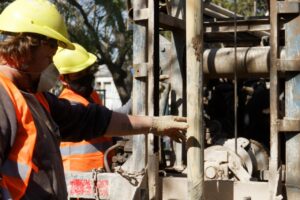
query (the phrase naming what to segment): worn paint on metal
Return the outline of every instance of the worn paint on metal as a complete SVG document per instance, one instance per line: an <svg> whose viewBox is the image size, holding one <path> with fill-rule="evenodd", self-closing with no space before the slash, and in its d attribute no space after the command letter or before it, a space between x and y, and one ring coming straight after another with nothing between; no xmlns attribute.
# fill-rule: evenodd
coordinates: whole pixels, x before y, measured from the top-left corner
<svg viewBox="0 0 300 200"><path fill-rule="evenodd" d="M286 133L285 137L286 143L286 181L286 185L287 195L288 199L294 199L295 196L300 195L300 154L295 152L299 148L300 144L300 133ZM292 119L300 119L300 74L296 75L291 77L286 81L285 90L286 97L285 98L285 118Z"/></svg>
<svg viewBox="0 0 300 200"><path fill-rule="evenodd" d="M285 90L285 94L286 98L285 99L285 112L286 110L285 116L290 119L299 119L300 115L300 75L297 75L290 78L290 79L286 81Z"/></svg>
<svg viewBox="0 0 300 200"><path fill-rule="evenodd" d="M300 59L300 25L299 27L300 21L300 17L297 17L295 18L286 24L285 38L286 40L286 52L287 50L286 58L289 59Z"/></svg>
<svg viewBox="0 0 300 200"><path fill-rule="evenodd" d="M89 196L93 197L95 193L94 192L94 184L92 180L88 179L74 179L69 182L70 191L69 189L70 193L69 195L74 196ZM105 199L109 198L109 180L105 179L107 180L98 180L96 184L96 188L100 197L100 199Z"/></svg>
<svg viewBox="0 0 300 200"><path fill-rule="evenodd" d="M69 195L74 196L94 196L93 187L93 182L91 180L87 179L74 179L70 181L68 187L70 187L69 191Z"/></svg>
<svg viewBox="0 0 300 200"><path fill-rule="evenodd" d="M214 180L212 181L204 181L204 191L205 199L212 200L240 200L246 198L244 197L249 197L253 200L268 200L268 186L267 182L258 182L254 181L250 182L245 182L223 181ZM183 177L162 177L162 181L163 193L162 200L178 199L183 200L187 200L188 198L187 178Z"/></svg>
<svg viewBox="0 0 300 200"><path fill-rule="evenodd" d="M99 193L100 199L108 199L109 197L109 189L110 187L109 180L105 179L101 180L98 180L96 186L97 184L97 188Z"/></svg>
<svg viewBox="0 0 300 200"><path fill-rule="evenodd" d="M143 175L137 175L133 177L129 178L127 176L123 176L117 173L85 172L69 172L65 174L68 192L68 198L98 199L108 199L112 200L127 199L134 199L135 196L139 199L139 195L141 194L141 190L144 190L146 186ZM136 184L132 184L131 179L134 179Z"/></svg>

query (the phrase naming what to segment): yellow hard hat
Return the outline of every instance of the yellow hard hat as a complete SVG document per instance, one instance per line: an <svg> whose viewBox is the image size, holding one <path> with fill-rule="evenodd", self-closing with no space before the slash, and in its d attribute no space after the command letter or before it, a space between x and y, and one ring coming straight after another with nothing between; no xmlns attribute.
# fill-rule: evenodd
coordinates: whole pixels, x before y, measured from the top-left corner
<svg viewBox="0 0 300 200"><path fill-rule="evenodd" d="M40 34L57 40L59 45L65 48L74 49L74 47L68 39L68 35L66 26L64 21L62 17L55 6L55 5L46 0L17 0L7 6L3 11L0 16L0 31L19 33L23 32L34 33Z"/></svg>
<svg viewBox="0 0 300 200"><path fill-rule="evenodd" d="M76 49L72 50L61 48L59 48L53 58L54 65L55 65L60 73L61 74L67 74L79 72L83 70L84 70L92 65L96 62L97 58L94 54L88 52L80 45L76 43L73 43Z"/></svg>

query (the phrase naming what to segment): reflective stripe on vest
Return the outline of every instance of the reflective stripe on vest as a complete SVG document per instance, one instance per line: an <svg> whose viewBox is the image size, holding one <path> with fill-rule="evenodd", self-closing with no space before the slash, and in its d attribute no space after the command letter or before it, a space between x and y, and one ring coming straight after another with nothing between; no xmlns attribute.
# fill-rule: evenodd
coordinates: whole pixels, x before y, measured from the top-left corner
<svg viewBox="0 0 300 200"><path fill-rule="evenodd" d="M112 145L112 139L107 137L99 137L87 141L75 142L61 142L60 147L61 152L63 160L64 169L67 171L90 171L95 168L104 168L104 158L103 160L105 150ZM67 88L65 88L60 95L59 98L63 98L68 100L74 102L80 103L86 106L89 104L89 101ZM101 100L95 91L91 95L92 100L96 103L101 105Z"/></svg>
<svg viewBox="0 0 300 200"><path fill-rule="evenodd" d="M30 175L33 169L38 170L35 166L32 161L33 153L36 141L37 131L33 119L32 115L25 100L23 96L16 86L7 78L4 75L0 74L0 82L6 91L10 98L15 109L16 116L18 125L18 129L16 135L14 143L10 151L7 159L1 167L1 171L2 181L1 179L2 195L9 198L11 195L12 199L19 199L25 194L29 181Z"/></svg>
<svg viewBox="0 0 300 200"><path fill-rule="evenodd" d="M103 152L107 149L112 145L110 140L108 141L103 140L98 143L93 144L88 142L84 142L74 143L76 145L70 145L64 146L63 144L60 148L61 154L63 156L80 155L90 153L95 153L99 151Z"/></svg>
<svg viewBox="0 0 300 200"><path fill-rule="evenodd" d="M24 164L9 160L7 160L4 164L1 169L1 171L5 172L5 175L8 176L21 179L24 180L26 179L26 175L29 171L29 167L25 164Z"/></svg>

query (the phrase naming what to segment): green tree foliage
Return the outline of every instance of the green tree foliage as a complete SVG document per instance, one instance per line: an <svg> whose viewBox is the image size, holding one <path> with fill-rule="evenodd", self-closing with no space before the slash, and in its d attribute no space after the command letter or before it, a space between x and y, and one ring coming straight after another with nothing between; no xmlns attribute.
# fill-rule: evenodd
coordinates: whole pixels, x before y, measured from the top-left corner
<svg viewBox="0 0 300 200"><path fill-rule="evenodd" d="M236 0L237 4L237 13L246 17L253 16L263 16L265 15L267 10L268 10L268 6L267 1L269 0ZM211 0L211 2L216 4L220 6L230 10L234 12L235 10L234 0Z"/></svg>
<svg viewBox="0 0 300 200"><path fill-rule="evenodd" d="M68 30L72 41L79 43L89 50L97 55L100 64L106 64L112 75L122 102L126 102L130 96L131 86L132 85L130 72L129 68L132 60L132 35L131 31L128 31L126 27L126 20L127 14L125 1L121 0L61 0L52 0L58 7L63 15L68 26Z"/></svg>
<svg viewBox="0 0 300 200"><path fill-rule="evenodd" d="M49 0L58 6L57 7L63 15L67 24L70 37L73 42L80 43L89 51L97 55L99 64L106 64L112 75L122 102L126 102L130 97L132 82L132 78L130 74L130 69L132 57L132 35L131 31L128 31L126 27L126 18L127 14L126 5L124 0ZM0 12L10 3L15 0L0 0Z"/></svg>
<svg viewBox="0 0 300 200"><path fill-rule="evenodd" d="M13 0L0 0L0 12L2 12L2 11L9 3L13 2Z"/></svg>

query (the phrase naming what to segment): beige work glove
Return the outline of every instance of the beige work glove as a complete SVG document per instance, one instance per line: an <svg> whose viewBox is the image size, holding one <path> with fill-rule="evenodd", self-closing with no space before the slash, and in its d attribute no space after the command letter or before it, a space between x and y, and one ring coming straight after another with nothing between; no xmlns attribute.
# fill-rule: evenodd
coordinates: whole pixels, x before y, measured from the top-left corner
<svg viewBox="0 0 300 200"><path fill-rule="evenodd" d="M158 117L153 117L152 126L150 130L150 132L156 134L154 135L163 136L168 136L172 139L177 142L181 142L186 141L186 138L185 133L188 127L187 121L186 117L172 116L160 116Z"/></svg>

